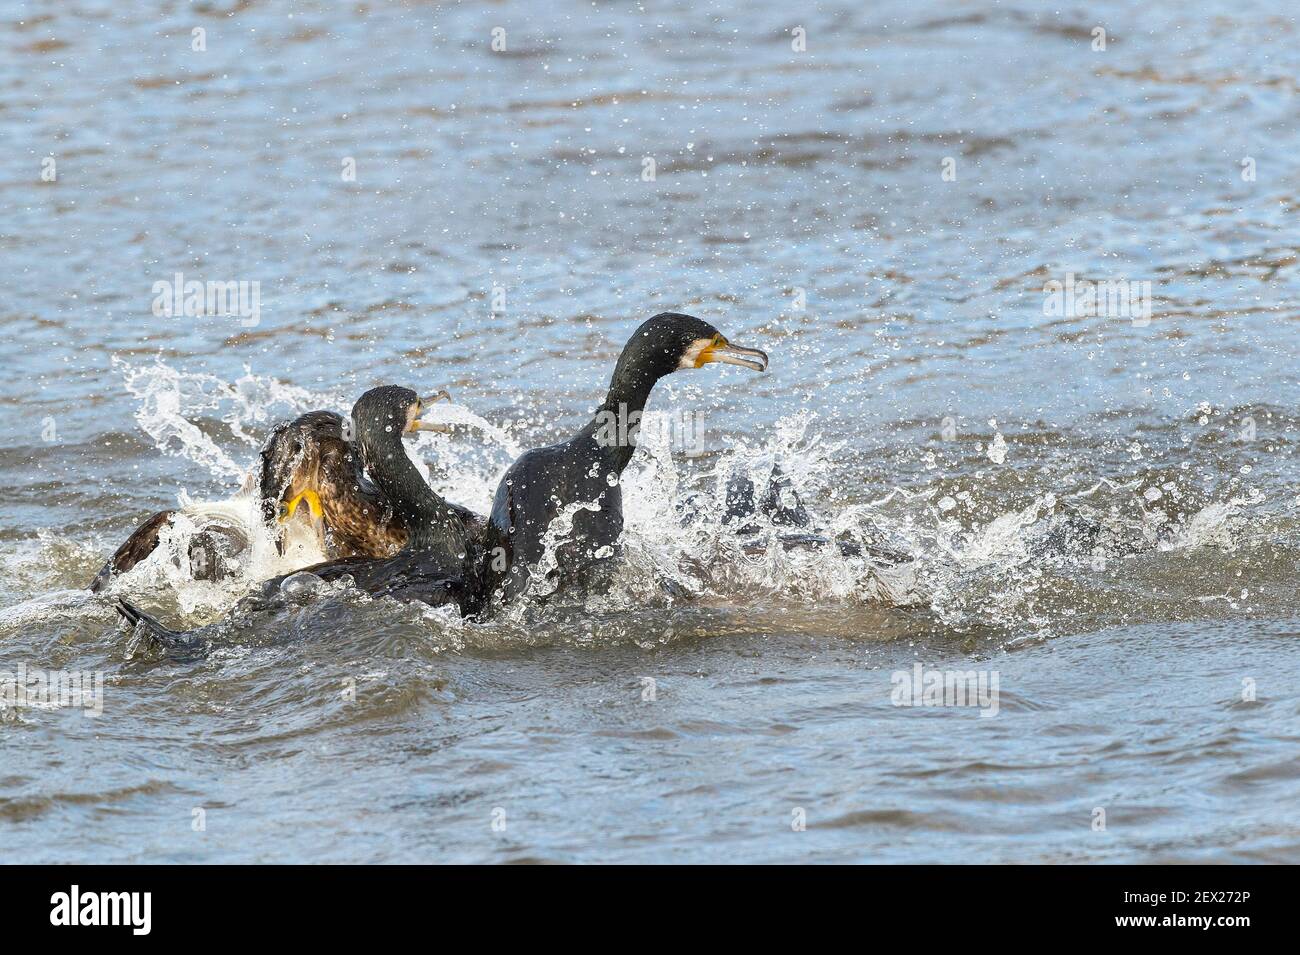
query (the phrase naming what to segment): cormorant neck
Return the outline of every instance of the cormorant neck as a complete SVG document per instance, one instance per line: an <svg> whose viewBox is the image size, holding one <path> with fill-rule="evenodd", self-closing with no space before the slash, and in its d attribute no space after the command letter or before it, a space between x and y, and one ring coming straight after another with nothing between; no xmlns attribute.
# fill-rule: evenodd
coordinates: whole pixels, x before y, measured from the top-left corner
<svg viewBox="0 0 1300 955"><path fill-rule="evenodd" d="M635 450L633 439L638 429L642 414L655 384L666 372L645 366L635 348L626 348L617 362L605 400L587 428L616 473L621 474L629 462Z"/></svg>
<svg viewBox="0 0 1300 955"><path fill-rule="evenodd" d="M462 524L445 500L432 491L408 457L399 437L395 442L367 455L367 462L373 481L385 495L408 531L407 549L430 551L446 563L448 572L458 572L464 558L465 547Z"/></svg>

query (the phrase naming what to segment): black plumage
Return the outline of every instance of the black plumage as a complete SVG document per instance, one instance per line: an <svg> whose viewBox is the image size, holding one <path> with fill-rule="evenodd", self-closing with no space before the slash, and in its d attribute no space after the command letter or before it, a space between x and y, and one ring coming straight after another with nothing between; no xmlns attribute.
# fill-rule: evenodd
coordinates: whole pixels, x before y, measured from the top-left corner
<svg viewBox="0 0 1300 955"><path fill-rule="evenodd" d="M484 539L481 600L512 601L526 590L533 570L544 557L547 530L562 513L572 514L572 529L557 546L555 574L561 584L580 580L613 554L623 529L621 477L635 450L638 422L656 382L668 374L717 361L766 371L766 353L732 345L710 323L681 313L662 313L646 321L633 333L617 361L606 397L591 421L565 442L526 452L509 468L498 486Z"/></svg>

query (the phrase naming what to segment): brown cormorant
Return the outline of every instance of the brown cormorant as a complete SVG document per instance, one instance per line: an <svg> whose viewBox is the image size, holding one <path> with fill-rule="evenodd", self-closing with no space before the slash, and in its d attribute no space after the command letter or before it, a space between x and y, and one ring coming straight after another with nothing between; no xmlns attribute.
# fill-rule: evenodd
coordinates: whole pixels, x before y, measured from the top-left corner
<svg viewBox="0 0 1300 955"><path fill-rule="evenodd" d="M666 312L647 320L633 333L617 361L607 395L592 421L565 442L523 453L508 470L498 486L484 539L481 599L508 602L526 590L532 570L545 554L547 529L562 512L572 517L571 531L555 550L556 570L562 581L580 577L613 553L623 528L620 478L635 449L637 425L655 382L670 373L720 361L763 372L769 363L765 352L733 345L711 324L686 314Z"/></svg>

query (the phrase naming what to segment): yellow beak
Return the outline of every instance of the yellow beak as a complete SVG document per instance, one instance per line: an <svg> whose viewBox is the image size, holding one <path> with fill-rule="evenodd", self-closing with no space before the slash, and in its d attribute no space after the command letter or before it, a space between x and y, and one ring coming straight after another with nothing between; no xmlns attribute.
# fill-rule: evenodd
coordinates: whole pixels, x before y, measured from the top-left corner
<svg viewBox="0 0 1300 955"><path fill-rule="evenodd" d="M316 491L308 489L303 491L288 502L279 519L279 523L284 524L292 519L300 503L305 501L313 518L317 520L323 519L323 510L319 496Z"/></svg>
<svg viewBox="0 0 1300 955"><path fill-rule="evenodd" d="M425 431L441 433L452 433L453 428L449 425L421 421L421 417L426 410L428 406L440 400L450 400L450 394L445 388L419 401L419 408L408 429L408 433L414 433L420 431Z"/></svg>
<svg viewBox="0 0 1300 955"><path fill-rule="evenodd" d="M706 364L716 362L736 365L758 371L766 371L768 366L768 357L766 353L757 349L746 348L729 343L723 336L717 335L711 343L701 350L696 360L695 367L701 367Z"/></svg>

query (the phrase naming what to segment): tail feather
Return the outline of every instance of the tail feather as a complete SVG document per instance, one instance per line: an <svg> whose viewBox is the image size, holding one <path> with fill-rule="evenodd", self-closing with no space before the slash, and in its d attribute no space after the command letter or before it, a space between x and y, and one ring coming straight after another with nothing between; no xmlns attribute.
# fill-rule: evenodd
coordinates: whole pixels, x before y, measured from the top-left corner
<svg viewBox="0 0 1300 955"><path fill-rule="evenodd" d="M114 608L134 628L143 627L146 633L173 659L193 659L203 656L206 651L205 642L194 633L171 630L150 615L124 599L119 599Z"/></svg>

